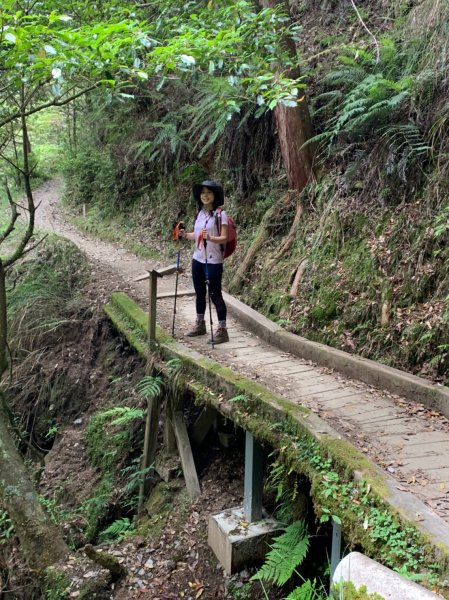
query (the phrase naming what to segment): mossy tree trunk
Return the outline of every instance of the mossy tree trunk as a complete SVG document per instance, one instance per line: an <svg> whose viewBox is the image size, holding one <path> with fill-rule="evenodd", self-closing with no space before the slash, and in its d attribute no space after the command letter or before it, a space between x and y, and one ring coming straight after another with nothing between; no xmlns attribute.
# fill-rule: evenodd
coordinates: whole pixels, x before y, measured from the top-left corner
<svg viewBox="0 0 449 600"><path fill-rule="evenodd" d="M7 367L7 317L6 294L6 275L2 260L0 256L0 380Z"/></svg>
<svg viewBox="0 0 449 600"><path fill-rule="evenodd" d="M7 426L8 416L4 407L4 398L2 393L0 408L0 498L13 524L20 543L22 553L29 567L41 571L66 557L69 553L69 549L57 527L53 524L41 505L33 485L29 477L22 459L14 443Z"/></svg>
<svg viewBox="0 0 449 600"><path fill-rule="evenodd" d="M8 427L10 419L4 391L0 388L0 498L7 511L19 538L22 552L29 566L40 571L62 559L68 554L69 550L61 534L53 524L41 505L36 492ZM29 244L34 232L35 208L30 178L28 129L25 114L26 100L24 87L22 85L21 101L23 110L21 121L23 164L17 166L24 184L28 217L25 230L19 237L14 249L0 260L0 383L8 368L8 345L6 281L8 269L31 250ZM3 231L0 232L0 245L10 236L15 229L19 213L6 181L5 187L10 207L10 218Z"/></svg>

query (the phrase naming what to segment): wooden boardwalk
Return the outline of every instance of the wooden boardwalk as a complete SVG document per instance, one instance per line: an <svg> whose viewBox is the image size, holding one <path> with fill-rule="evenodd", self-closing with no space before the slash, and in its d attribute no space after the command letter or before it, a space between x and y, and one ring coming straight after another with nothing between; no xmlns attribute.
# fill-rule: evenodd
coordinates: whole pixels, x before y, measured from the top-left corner
<svg viewBox="0 0 449 600"><path fill-rule="evenodd" d="M385 472L386 476L394 480L399 502L406 501L407 496L419 499L437 519L436 529L440 518L449 524L449 422L443 415L420 404L349 378L274 347L243 327L235 318L228 319L230 342L213 348L207 343L207 337L191 338L183 336L195 320L194 297L178 297L175 327L175 336L179 342L257 382L289 401L309 408ZM173 316L173 298L166 297L158 299L158 322L170 332ZM163 283L165 294L171 288L168 281ZM417 511L415 520L422 520L422 515Z"/></svg>

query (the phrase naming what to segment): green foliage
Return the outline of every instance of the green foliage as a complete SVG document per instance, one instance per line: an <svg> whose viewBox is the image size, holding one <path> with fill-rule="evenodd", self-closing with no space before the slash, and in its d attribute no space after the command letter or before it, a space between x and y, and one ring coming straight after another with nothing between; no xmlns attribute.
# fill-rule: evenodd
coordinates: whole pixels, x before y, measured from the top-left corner
<svg viewBox="0 0 449 600"><path fill-rule="evenodd" d="M338 105L332 109L338 114L329 120L326 131L314 137L312 141L320 141L324 140L331 145L345 133L351 140L363 138L393 122L400 111L403 111L405 103L410 100L410 90L414 81L408 76L396 81L385 78L381 73L367 74L359 81L361 70L357 64L352 67L329 74L327 82L337 84L344 81L347 88L351 83L355 86L344 94L334 94L332 98L333 102L339 100ZM326 108L330 107L328 102Z"/></svg>
<svg viewBox="0 0 449 600"><path fill-rule="evenodd" d="M263 580L270 581L277 585L281 586L285 584L303 561L307 553L309 545L309 538L304 521L298 521L288 526L280 536L275 539L271 545L264 564L251 579L254 580Z"/></svg>
<svg viewBox="0 0 449 600"><path fill-rule="evenodd" d="M116 520L99 534L98 539L98 543L111 543L115 542L118 543L122 541L126 536L134 530L134 526L130 519L126 517Z"/></svg>
<svg viewBox="0 0 449 600"><path fill-rule="evenodd" d="M160 396L162 392L163 388L163 379L158 376L146 376L136 385L136 390L138 394L145 398L156 398Z"/></svg>
<svg viewBox="0 0 449 600"><path fill-rule="evenodd" d="M121 503L124 507L132 510L136 510L138 506L138 496L139 488L143 481L150 475L154 473L154 466L153 464L143 469L140 468L141 457L133 460L130 465L121 469L120 474L125 480L124 484L121 491Z"/></svg>
<svg viewBox="0 0 449 600"><path fill-rule="evenodd" d="M57 337L64 326L73 322L81 301L81 289L87 278L87 261L75 245L69 241L51 236L42 243L35 254L24 262L15 266L12 271L11 278L14 283L8 290L7 302L11 345L15 352L32 349L41 343L44 336L48 345L53 336Z"/></svg>
<svg viewBox="0 0 449 600"><path fill-rule="evenodd" d="M67 597L67 595L70 589L70 581L66 573L58 570L54 567L48 567L45 572L43 589L45 596L44 595L45 600L62 600Z"/></svg>
<svg viewBox="0 0 449 600"><path fill-rule="evenodd" d="M38 498L39 502L43 507L53 523L60 525L64 519L68 517L68 513L59 506L58 502L55 497L49 498L39 495Z"/></svg>
<svg viewBox="0 0 449 600"><path fill-rule="evenodd" d="M13 537L14 533L14 527L12 522L8 514L5 510L0 509L0 546L5 544Z"/></svg>
<svg viewBox="0 0 449 600"><path fill-rule="evenodd" d="M376 593L368 593L365 585L357 589L352 582L344 582L340 584L334 584L332 587L332 598L335 600L384 600L383 597Z"/></svg>
<svg viewBox="0 0 449 600"><path fill-rule="evenodd" d="M295 514L295 507L298 497L299 492L298 487L297 475L280 460L274 460L269 469L269 474L265 481L264 488L267 493L274 492L274 497L276 505L275 515L278 520L285 524L289 524L294 520ZM274 424L274 428L283 430L283 424Z"/></svg>
<svg viewBox="0 0 449 600"><path fill-rule="evenodd" d="M103 472L107 472L112 469L119 457L123 457L129 448L132 432L128 427L130 423L143 420L145 414L144 410L134 407L118 406L94 414L90 419L84 434L86 442L86 451L89 459L94 466L103 468Z"/></svg>
<svg viewBox="0 0 449 600"><path fill-rule="evenodd" d="M326 595L322 595L319 593L317 585L315 581L307 580L302 585L291 592L284 600L324 600L327 598L327 593Z"/></svg>
<svg viewBox="0 0 449 600"><path fill-rule="evenodd" d="M117 178L117 167L107 149L101 149L96 147L91 139L89 143L79 144L76 149L68 150L64 158L62 169L66 184L65 200L70 205L75 206L85 203L94 214L88 215L95 220L104 219L116 210L119 197L119 192Z"/></svg>
<svg viewBox="0 0 449 600"><path fill-rule="evenodd" d="M86 523L85 532L84 534L88 542L94 541L96 537L107 512L111 499L113 491L113 479L110 473L106 473L97 487L94 495L84 501L78 511L83 517Z"/></svg>
<svg viewBox="0 0 449 600"><path fill-rule="evenodd" d="M189 78L201 87L217 93L217 102L210 108L217 118L230 118L249 99L258 104L262 110L271 109L280 101L288 105L296 105L299 89L305 86L302 82L289 79L284 73L291 65L291 59L279 42L283 35L289 35L288 26L289 20L280 5L256 11L252 3L243 0L233 3L222 3L212 6L195 3L158 1L152 5L159 14L159 18L155 23L154 35L160 43L154 46L146 59L156 73L162 75L160 86L164 85L164 77L169 78L174 71L182 78ZM272 69L273 64L279 65L278 73L274 76Z"/></svg>

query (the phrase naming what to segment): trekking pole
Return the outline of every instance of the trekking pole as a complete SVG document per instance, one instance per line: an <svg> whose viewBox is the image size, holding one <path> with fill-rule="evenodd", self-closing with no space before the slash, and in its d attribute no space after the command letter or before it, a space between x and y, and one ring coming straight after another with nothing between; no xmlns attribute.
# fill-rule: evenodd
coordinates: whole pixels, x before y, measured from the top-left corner
<svg viewBox="0 0 449 600"><path fill-rule="evenodd" d="M210 285L208 273L207 248L207 242L208 241L204 240L205 256L205 278L208 294L209 313L210 319L211 341L212 350L214 348L214 339L213 330L212 313L211 302L210 289Z"/></svg>
<svg viewBox="0 0 449 600"><path fill-rule="evenodd" d="M176 271L175 289L174 302L173 316L172 327L172 337L174 337L175 327L175 322L176 310L177 300L178 282L180 267L180 250L178 250L176 256L177 256L176 265L177 270Z"/></svg>

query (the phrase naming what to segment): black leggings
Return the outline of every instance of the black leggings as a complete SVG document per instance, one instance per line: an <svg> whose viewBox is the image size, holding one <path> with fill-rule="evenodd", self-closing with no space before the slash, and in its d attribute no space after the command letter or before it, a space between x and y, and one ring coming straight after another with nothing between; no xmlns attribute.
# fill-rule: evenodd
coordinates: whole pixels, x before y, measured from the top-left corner
<svg viewBox="0 0 449 600"><path fill-rule="evenodd" d="M223 270L223 263L215 264L208 263L207 268L209 283L209 291L210 297L215 306L217 314L218 321L225 321L227 314L227 308L223 299L221 287ZM196 310L197 314L204 315L206 312L206 264L201 263L193 259L192 262L192 275L193 283L196 295Z"/></svg>

